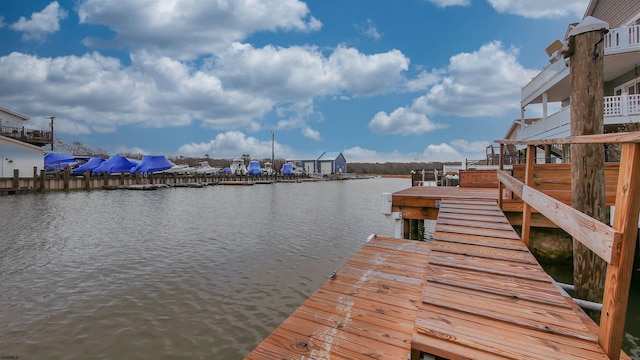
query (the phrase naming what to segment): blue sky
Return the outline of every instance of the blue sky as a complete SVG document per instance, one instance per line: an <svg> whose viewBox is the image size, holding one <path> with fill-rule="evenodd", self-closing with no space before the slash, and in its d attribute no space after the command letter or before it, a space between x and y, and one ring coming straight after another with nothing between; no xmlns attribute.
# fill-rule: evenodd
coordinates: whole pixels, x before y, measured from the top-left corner
<svg viewBox="0 0 640 360"><path fill-rule="evenodd" d="M135 153L232 158L248 152L254 158L271 158L271 131L275 134L276 158L315 158L325 151L342 151L348 162L425 161L448 161L484 158L485 147L504 135L514 119L519 118L520 89L549 62L544 47L563 36L568 24L581 20L589 0L398 0L222 0L194 2L189 0L76 0L32 1L0 1L0 106L30 117L29 126L48 128L48 116L55 116L55 137L105 149L111 153Z"/></svg>

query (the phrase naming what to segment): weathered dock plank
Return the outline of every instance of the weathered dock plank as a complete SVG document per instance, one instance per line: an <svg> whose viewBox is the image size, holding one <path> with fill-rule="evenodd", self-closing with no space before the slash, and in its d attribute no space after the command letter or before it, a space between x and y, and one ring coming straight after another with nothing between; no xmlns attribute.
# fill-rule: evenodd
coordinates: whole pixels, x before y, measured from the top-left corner
<svg viewBox="0 0 640 360"><path fill-rule="evenodd" d="M411 344L417 311L422 298L430 247L429 243L375 236L341 268L337 270L334 278L328 280L286 320L254 350L248 355L246 359L310 359L339 358L351 359L368 358L391 359L407 359L411 351Z"/></svg>
<svg viewBox="0 0 640 360"><path fill-rule="evenodd" d="M564 296L526 248L513 229L507 230L508 221L504 215L494 216L495 211L488 209L492 206L499 210L496 204L474 201L467 207L461 199L450 201L446 198L441 201L439 214L444 217L437 219L422 302L418 314L412 342L413 349L450 359L608 359L598 342L596 324L569 298ZM474 215L473 206L480 206L481 210L478 215Z"/></svg>

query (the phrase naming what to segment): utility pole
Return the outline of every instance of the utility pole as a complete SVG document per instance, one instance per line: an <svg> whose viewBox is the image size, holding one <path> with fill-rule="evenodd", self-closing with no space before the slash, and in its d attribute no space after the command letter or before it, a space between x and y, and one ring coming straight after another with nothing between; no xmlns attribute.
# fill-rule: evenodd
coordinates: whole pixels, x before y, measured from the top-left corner
<svg viewBox="0 0 640 360"><path fill-rule="evenodd" d="M274 160L275 156L274 155L274 142L275 136L274 138L274 133L271 129L272 145L272 155L271 160L272 167L275 167Z"/></svg>
<svg viewBox="0 0 640 360"><path fill-rule="evenodd" d="M589 16L569 32L569 49L567 54L570 58L570 89L571 136L591 135L604 133L604 82L603 77L604 59L604 36L608 31L608 23ZM572 207L604 223L608 222L605 200L604 161L604 146L600 144L571 144ZM606 276L606 262L600 258L584 245L573 239L573 249L575 297L596 302L602 301Z"/></svg>
<svg viewBox="0 0 640 360"><path fill-rule="evenodd" d="M54 119L57 117L53 116L50 116L49 119L50 119L51 135L51 150L53 153L54 149L54 141L55 143L54 136Z"/></svg>

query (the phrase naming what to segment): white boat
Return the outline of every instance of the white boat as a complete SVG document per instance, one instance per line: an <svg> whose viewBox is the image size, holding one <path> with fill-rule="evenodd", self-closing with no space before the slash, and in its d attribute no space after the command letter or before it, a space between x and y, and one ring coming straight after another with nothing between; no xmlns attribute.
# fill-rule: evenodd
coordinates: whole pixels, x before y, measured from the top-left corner
<svg viewBox="0 0 640 360"><path fill-rule="evenodd" d="M178 164L166 170L164 170L164 173L173 173L180 174L189 173L193 168L190 167L186 164Z"/></svg>
<svg viewBox="0 0 640 360"><path fill-rule="evenodd" d="M231 164L230 167L232 174L239 175L247 175L248 171L242 159L233 159Z"/></svg>
<svg viewBox="0 0 640 360"><path fill-rule="evenodd" d="M274 175L275 173L275 169L274 171L272 163L268 162L265 162L265 166L262 170L264 175Z"/></svg>
<svg viewBox="0 0 640 360"><path fill-rule="evenodd" d="M216 175L221 173L222 172L222 168L218 167L213 167L206 161L204 161L199 164L199 166L195 168L195 173L199 174L212 175Z"/></svg>

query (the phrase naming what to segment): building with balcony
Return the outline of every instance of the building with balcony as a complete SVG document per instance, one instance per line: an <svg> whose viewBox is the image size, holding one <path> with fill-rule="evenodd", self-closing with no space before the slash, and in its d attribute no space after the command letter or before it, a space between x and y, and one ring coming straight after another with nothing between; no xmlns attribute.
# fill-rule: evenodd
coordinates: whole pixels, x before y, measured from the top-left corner
<svg viewBox="0 0 640 360"><path fill-rule="evenodd" d="M8 137L16 140L40 147L47 145L51 146L53 151L53 144L54 140L53 135L53 116L51 119L51 130L44 130L27 127L25 124L29 118L25 116L4 108L0 107L0 136Z"/></svg>
<svg viewBox="0 0 640 360"><path fill-rule="evenodd" d="M583 17L591 16L609 23L609 31L604 38L604 116L605 132L616 132L630 130L640 130L640 0L591 0ZM521 89L521 118L514 137L518 140L529 140L565 137L570 135L570 60L562 56L563 42L555 41L546 50L551 63ZM533 122L525 121L526 110L533 105L541 106L542 117ZM548 149L545 157L551 156L562 156L562 149ZM564 38L567 39L569 31L577 24L570 24Z"/></svg>

